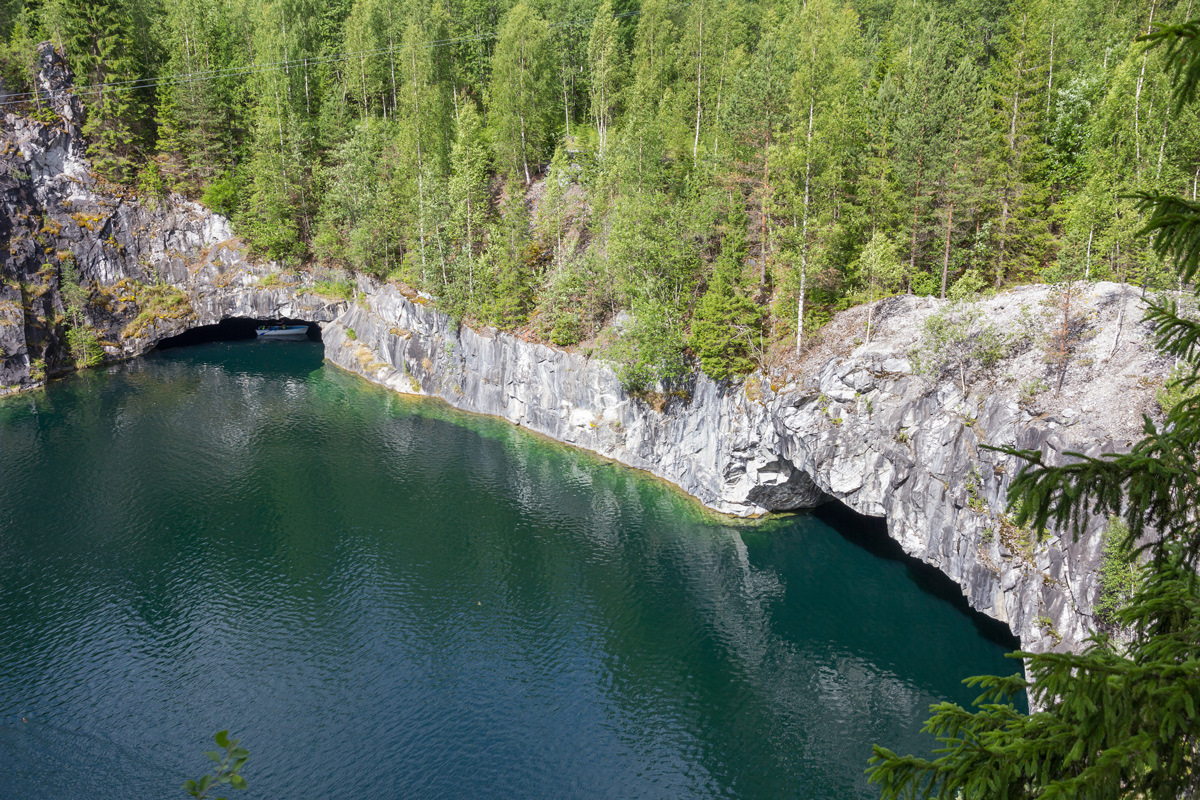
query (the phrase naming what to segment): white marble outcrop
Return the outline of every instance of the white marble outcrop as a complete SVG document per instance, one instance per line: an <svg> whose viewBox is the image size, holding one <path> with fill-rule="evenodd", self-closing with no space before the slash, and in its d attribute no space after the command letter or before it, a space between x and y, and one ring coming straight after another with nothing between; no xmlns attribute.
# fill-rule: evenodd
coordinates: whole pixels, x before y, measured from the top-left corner
<svg viewBox="0 0 1200 800"><path fill-rule="evenodd" d="M753 374L743 383L722 386L697 373L652 399L630 396L606 363L492 330L464 327L392 285L359 278L353 300L321 295L312 274L286 272L250 259L223 219L177 197L155 206L98 193L81 153L77 104L63 92L64 66L47 53L45 91L63 116L58 127L9 116L0 134L0 392L32 388L71 364L58 321L65 312L60 264L72 260L90 293L85 321L100 334L107 360L136 356L167 336L232 317L309 320L322 325L327 359L397 392L435 397L466 411L492 415L666 479L717 511L742 517L813 506L833 497L865 515L886 518L889 535L908 553L940 570L959 584L973 607L1009 625L1029 650L1077 649L1091 630L1101 546L1097 533L1076 542L1054 537L1037 543L1012 526L1005 514L1007 487L1022 464L986 446L1039 449L1053 462L1072 450L1096 453L1129 445L1128 421L1170 366L1155 356L1134 295L1110 283L1089 289L1095 334L1082 346L1066 389L1052 402L1031 403L1020 381L1046 372L1045 358L1030 348L1001 365L998 374L965 388L953 378L932 382L915 374L908 358L922 321L938 304L921 298L897 298L880 307L871 344L843 347L791 379ZM986 301L979 313L1024 324L1031 305L1044 304L1046 289L1029 286Z"/></svg>
<svg viewBox="0 0 1200 800"><path fill-rule="evenodd" d="M1118 445L1110 435L1024 409L1012 391L963 396L953 381L933 385L913 373L903 350L891 351L886 336L844 358L831 359L803 382L775 388L758 373L739 385L719 385L697 373L664 396L661 410L623 391L612 369L604 363L492 330L473 330L405 296L397 287L359 279L359 301L323 328L327 359L399 392L440 398L456 408L494 416L651 473L673 483L716 511L742 516L809 507L833 497L862 514L886 518L889 534L911 555L935 567L959 583L973 607L1008 624L1028 649L1076 649L1089 634L1100 554L1099 535L1077 542L1054 537L1039 543L1011 525L1005 513L1007 486L1023 462L983 448L987 445L1042 450L1052 462L1071 450L1098 452Z"/></svg>

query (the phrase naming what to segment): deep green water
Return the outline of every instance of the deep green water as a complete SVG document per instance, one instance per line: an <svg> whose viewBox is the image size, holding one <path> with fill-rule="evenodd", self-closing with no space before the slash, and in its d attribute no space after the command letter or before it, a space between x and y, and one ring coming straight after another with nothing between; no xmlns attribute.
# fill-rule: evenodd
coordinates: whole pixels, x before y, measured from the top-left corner
<svg viewBox="0 0 1200 800"><path fill-rule="evenodd" d="M436 403L404 399L321 363L321 345L249 342L177 349L56 383L42 392L0 400L0 798L183 798L179 783L202 773L213 732L227 726L251 748L248 798L853 798L874 796L862 776L872 741L904 751L929 752L918 730L931 702L974 698L958 681L972 673L1016 670L966 613L927 588L909 564L879 557L815 517L803 516L752 527L721 524L666 485L495 421L457 414Z"/></svg>

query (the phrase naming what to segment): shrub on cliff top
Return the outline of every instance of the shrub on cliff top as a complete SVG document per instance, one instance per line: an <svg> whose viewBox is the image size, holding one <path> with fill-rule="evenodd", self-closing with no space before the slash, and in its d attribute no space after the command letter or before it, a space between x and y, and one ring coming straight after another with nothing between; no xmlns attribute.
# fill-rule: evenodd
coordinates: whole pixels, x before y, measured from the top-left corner
<svg viewBox="0 0 1200 800"><path fill-rule="evenodd" d="M991 367L1009 354L1009 338L996 326L983 321L977 304L954 302L927 318L923 324L921 337L908 354L915 371L936 382L949 375L957 380L963 393L967 391L968 382L980 371Z"/></svg>

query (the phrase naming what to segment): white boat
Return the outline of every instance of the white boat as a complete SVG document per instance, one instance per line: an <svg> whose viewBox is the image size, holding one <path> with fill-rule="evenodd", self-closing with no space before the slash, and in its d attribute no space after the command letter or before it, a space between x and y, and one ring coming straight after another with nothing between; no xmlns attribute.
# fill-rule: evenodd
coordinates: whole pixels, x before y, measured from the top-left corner
<svg viewBox="0 0 1200 800"><path fill-rule="evenodd" d="M291 339L306 338L308 330L308 325L281 325L279 326L261 326L256 331L257 338L287 338Z"/></svg>

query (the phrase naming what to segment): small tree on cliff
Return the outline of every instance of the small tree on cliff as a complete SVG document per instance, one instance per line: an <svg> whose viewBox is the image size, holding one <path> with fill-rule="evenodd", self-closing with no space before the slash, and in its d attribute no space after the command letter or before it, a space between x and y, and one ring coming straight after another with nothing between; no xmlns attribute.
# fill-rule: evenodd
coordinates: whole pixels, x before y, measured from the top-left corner
<svg viewBox="0 0 1200 800"><path fill-rule="evenodd" d="M926 797L1001 800L1008 798L1194 798L1200 791L1200 602L1196 570L1200 560L1200 481L1200 397L1192 396L1171 408L1161 429L1145 419L1145 438L1129 452L1094 459L1072 452L1073 462L1057 468L1045 465L1038 451L1010 451L1030 462L1009 487L1018 525L1029 523L1042 532L1049 524L1079 536L1094 514L1120 516L1128 528L1125 540L1127 557L1150 556L1141 586L1115 619L1132 632L1132 641L1122 653L1103 633L1095 634L1083 654L1020 652L1031 678L987 676L967 681L984 689L974 714L948 702L937 706L925 729L943 743L936 760L900 755L876 745L869 772L884 798ZM1156 252L1172 261L1182 282L1192 282L1200 265L1200 202L1148 192L1138 196ZM1160 28L1146 38L1152 47L1163 47L1175 72L1177 112L1195 97L1200 80L1200 21ZM1173 302L1151 305L1146 317L1155 325L1160 349L1188 364L1187 386L1199 386L1200 323L1182 318ZM1008 700L1025 690L1045 710L1029 715L1018 713Z"/></svg>
<svg viewBox="0 0 1200 800"><path fill-rule="evenodd" d="M89 367L97 365L103 360L103 351L96 331L87 324L85 309L90 299L90 292L82 284L73 256L69 254L61 261L60 284L60 292L63 299L69 326L66 332L66 338L72 359L77 367Z"/></svg>

